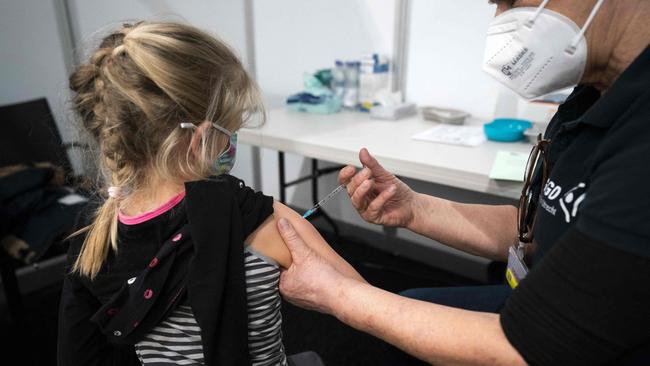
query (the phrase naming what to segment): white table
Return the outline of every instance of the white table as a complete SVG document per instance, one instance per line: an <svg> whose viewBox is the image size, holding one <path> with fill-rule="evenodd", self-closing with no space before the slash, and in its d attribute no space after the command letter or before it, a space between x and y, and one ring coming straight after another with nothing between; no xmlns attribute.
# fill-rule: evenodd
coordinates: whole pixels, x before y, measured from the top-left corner
<svg viewBox="0 0 650 366"><path fill-rule="evenodd" d="M419 116L397 121L384 121L371 119L368 114L353 112L346 112L330 115L317 115L288 111L283 108L269 111L267 123L259 128L244 128L239 133L239 140L243 143L301 155L311 158L344 164L353 164L359 166L358 151L365 146L380 162L385 168L397 175L483 193L515 199L520 197L522 182L496 181L488 177L498 150L528 153L532 146L525 142L511 143L498 143L489 141L476 147L466 147L413 140L411 136L435 126L434 122L426 121ZM469 124L478 124L486 122L472 118Z"/></svg>

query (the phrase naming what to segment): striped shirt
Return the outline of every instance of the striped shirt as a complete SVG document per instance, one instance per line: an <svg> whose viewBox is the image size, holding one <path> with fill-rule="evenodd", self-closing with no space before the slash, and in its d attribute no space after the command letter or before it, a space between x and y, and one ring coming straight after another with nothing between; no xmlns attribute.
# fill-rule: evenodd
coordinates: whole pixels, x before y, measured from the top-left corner
<svg viewBox="0 0 650 366"><path fill-rule="evenodd" d="M252 365L256 366L277 365L286 366L287 361L282 340L282 331L281 300L279 292L279 282L280 272L278 264L273 260L247 247L245 251L245 265L248 319L248 333L249 353ZM193 315L192 310L187 304L181 304L171 314L140 341L135 346L136 353L142 364L149 366L178 365L204 365L204 360L200 333L200 329Z"/></svg>

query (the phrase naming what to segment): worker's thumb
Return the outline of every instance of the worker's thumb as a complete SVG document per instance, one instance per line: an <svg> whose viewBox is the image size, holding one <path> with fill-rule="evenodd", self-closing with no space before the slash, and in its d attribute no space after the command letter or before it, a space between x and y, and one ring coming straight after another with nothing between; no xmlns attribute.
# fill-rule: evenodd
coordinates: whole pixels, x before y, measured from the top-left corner
<svg viewBox="0 0 650 366"><path fill-rule="evenodd" d="M288 248L291 253L293 261L299 260L305 256L309 253L310 249L304 242L287 219L283 218L279 218L277 226L280 234Z"/></svg>
<svg viewBox="0 0 650 366"><path fill-rule="evenodd" d="M374 158L366 148L362 148L359 153L359 159L363 166L369 168L372 172L373 176L385 174L390 174L380 164L375 157Z"/></svg>

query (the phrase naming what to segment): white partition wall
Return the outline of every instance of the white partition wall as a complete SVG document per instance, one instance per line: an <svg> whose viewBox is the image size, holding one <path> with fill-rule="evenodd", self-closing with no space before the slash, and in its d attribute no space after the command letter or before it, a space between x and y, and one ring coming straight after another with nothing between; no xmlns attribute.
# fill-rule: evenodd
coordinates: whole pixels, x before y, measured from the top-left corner
<svg viewBox="0 0 650 366"><path fill-rule="evenodd" d="M256 62L259 83L272 106L283 105L285 98L291 93L301 90L303 72L325 67L333 67L335 59L350 60L357 60L366 53L377 52L391 55L393 47L393 28L395 0L332 0L324 1L280 0L274 1L254 0Z"/></svg>
<svg viewBox="0 0 650 366"><path fill-rule="evenodd" d="M264 94L268 108L282 107L287 96L302 90L303 72L312 72L320 68L332 67L336 59L347 60L357 60L365 54L375 52L391 55L393 48L393 36L395 5L395 0L336 0L320 1L286 0L269 1L265 0L254 0L253 3L256 70L259 84ZM278 195L277 153L273 151L262 151L262 188L268 194ZM308 173L308 161L301 157L287 155L287 179L292 180L302 173ZM308 189L289 189L288 196L289 202L302 206L312 204Z"/></svg>
<svg viewBox="0 0 650 366"><path fill-rule="evenodd" d="M487 0L412 0L411 8L406 86L406 98L421 105L426 104L462 109L481 117L490 118L493 113L499 87L482 69L482 64L486 29L495 12L495 6L488 4Z"/></svg>
<svg viewBox="0 0 650 366"><path fill-rule="evenodd" d="M10 104L43 97L47 98L64 141L70 141L73 137L73 132L69 125L65 114L67 95L67 77L69 41L60 21L58 4L54 1L32 0L0 0L0 104Z"/></svg>
<svg viewBox="0 0 650 366"><path fill-rule="evenodd" d="M242 0L232 1L191 0L177 1L143 0L114 0L110 1L98 0L67 0L75 42L78 47L83 45L95 35L105 34L107 30L114 28L127 21L146 20L168 20L186 22L217 35L236 49L245 62L246 41L244 23L244 6Z"/></svg>

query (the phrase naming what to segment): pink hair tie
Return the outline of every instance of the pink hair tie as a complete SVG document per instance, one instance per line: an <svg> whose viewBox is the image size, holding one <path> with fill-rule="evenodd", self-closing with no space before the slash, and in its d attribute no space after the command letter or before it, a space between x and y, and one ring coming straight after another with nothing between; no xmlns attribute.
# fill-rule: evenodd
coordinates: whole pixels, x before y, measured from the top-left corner
<svg viewBox="0 0 650 366"><path fill-rule="evenodd" d="M117 199L121 199L122 197L122 191L120 187L113 186L109 186L111 187L108 187L108 194L110 198Z"/></svg>

